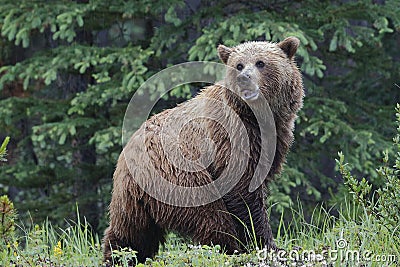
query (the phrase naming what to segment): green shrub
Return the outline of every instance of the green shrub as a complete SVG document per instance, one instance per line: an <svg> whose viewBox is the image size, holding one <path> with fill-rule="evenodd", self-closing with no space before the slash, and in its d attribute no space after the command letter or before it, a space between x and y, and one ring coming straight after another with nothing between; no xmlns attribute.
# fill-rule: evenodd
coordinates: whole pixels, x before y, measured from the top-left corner
<svg viewBox="0 0 400 267"><path fill-rule="evenodd" d="M344 155L340 152L337 162L340 172L343 177L348 190L353 196L355 201L366 209L374 218L391 232L395 241L400 243L400 158L400 104L397 104L396 111L396 119L398 133L393 139L396 152L395 163L392 167L389 158L388 151L384 152L384 156L383 161L384 165L378 168L377 172L384 182L383 186L374 190L373 186L367 179L363 178L359 180L350 173L351 169L348 164L344 163Z"/></svg>
<svg viewBox="0 0 400 267"><path fill-rule="evenodd" d="M16 211L13 204L10 200L7 195L2 195L4 196L0 196L0 254L1 258L3 258L10 253L12 247L19 246L15 239L15 222L17 215ZM10 138L7 136L0 147L0 161L6 161L5 157L7 152L6 147L8 143Z"/></svg>
<svg viewBox="0 0 400 267"><path fill-rule="evenodd" d="M16 212L13 204L6 195L0 197L0 235L3 241L7 236L11 236L15 229L15 226Z"/></svg>
<svg viewBox="0 0 400 267"><path fill-rule="evenodd" d="M0 161L6 161L6 158L5 158L7 151L6 147L10 139L10 137L6 137L1 146L0 147Z"/></svg>

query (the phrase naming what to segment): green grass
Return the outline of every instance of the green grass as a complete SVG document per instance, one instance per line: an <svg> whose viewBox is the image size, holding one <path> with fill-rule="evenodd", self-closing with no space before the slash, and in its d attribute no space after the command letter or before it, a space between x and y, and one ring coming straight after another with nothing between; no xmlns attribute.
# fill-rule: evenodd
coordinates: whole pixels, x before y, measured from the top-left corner
<svg viewBox="0 0 400 267"><path fill-rule="evenodd" d="M72 223L65 229L56 229L52 224L47 221L40 225L36 225L29 229L20 225L18 232L24 233L19 237L14 237L13 241L9 240L5 240L3 248L0 245L0 266L101 266L101 256L100 241L97 235L92 233L85 219L82 223L78 217L77 223Z"/></svg>
<svg viewBox="0 0 400 267"><path fill-rule="evenodd" d="M294 218L288 223L283 223L284 213L277 230L276 244L286 252L272 254L265 251L253 250L243 254L226 255L218 245L212 246L200 246L186 243L174 234L170 234L167 242L160 250L156 257L138 266L276 266L308 266L326 266L321 258L322 254L334 266L398 266L400 258L400 244L393 241L398 237L398 233L391 233L382 224L377 222L365 209L356 206L348 200L346 206L338 208L339 212L337 217L332 216L324 207L317 207L307 221L300 206L293 209L289 217ZM102 256L99 237L91 232L88 222L79 220L65 229L57 229L48 222L34 226L31 230L20 227L24 234L20 237L0 248L0 266L100 266ZM135 256L134 252L126 250L116 253L122 257L122 266L127 266L127 262ZM315 259L311 262L306 259L314 255Z"/></svg>
<svg viewBox="0 0 400 267"><path fill-rule="evenodd" d="M339 214L338 218L331 216L329 212L321 206L314 210L313 215L307 223L302 213L298 211L293 211L293 222L287 226L281 224L278 230L277 241L278 245L286 250L290 251L297 250L297 253L292 252L294 256L313 253L325 255L327 259L331 259L332 266L398 266L400 258L400 244L395 241L394 233L390 233L383 225L374 220L372 216L367 213L365 209L356 206L346 201L345 207L339 207ZM319 264L311 265L313 266L324 266L320 260ZM378 260L385 258L386 262L378 261Z"/></svg>

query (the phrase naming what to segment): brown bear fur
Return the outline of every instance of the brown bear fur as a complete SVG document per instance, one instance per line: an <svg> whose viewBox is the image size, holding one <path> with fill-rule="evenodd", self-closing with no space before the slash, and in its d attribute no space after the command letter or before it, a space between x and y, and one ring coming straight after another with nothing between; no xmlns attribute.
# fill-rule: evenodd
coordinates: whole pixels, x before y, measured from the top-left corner
<svg viewBox="0 0 400 267"><path fill-rule="evenodd" d="M220 45L218 49L219 56L225 64L240 71L239 75L233 71L227 71L227 76L222 84L218 84L207 87L196 97L174 108L160 113L148 119L131 138L119 158L113 179L114 183L110 208L110 225L105 232L103 243L105 260L111 260L111 250L125 247L129 247L138 252L137 258L141 263L148 257L154 256L165 237L167 230L191 237L193 241L202 244L219 244L229 253L244 250L237 238L244 244L248 243L245 231L238 218L251 229L250 212L257 238L265 247L276 248L267 216L265 204L265 189L268 183L264 183L253 192L249 192L249 184L259 160L261 146L260 129L252 109L257 108L257 99L250 99L253 95L262 94L267 100L275 121L276 133L276 149L271 168L264 173L267 182L271 181L275 174L279 173L293 139L294 122L298 111L302 106L303 88L301 75L293 59L299 44L298 38L290 37L279 43L261 42L249 42L230 48ZM167 204L153 198L140 187L136 181L144 183L146 187L157 187L157 181L144 155L148 156L163 178L179 186L199 186L209 184L220 176L230 158L236 156L230 154L233 149L229 142L229 135L235 134L224 130L217 122L196 120L188 123L179 135L179 147L184 157L196 160L199 156L205 135L214 142L215 156L206 169L193 172L180 169L169 163L161 138L174 138L173 127L179 128L179 124L188 121L200 114L212 114L223 118L224 108L217 111L204 104L204 100L209 98L224 102L236 112L245 128L249 138L249 157L245 163L246 169L233 189L219 199L208 204L195 207L180 207ZM173 194L170 192L164 192L159 188L161 194ZM127 166L134 166L133 171ZM237 175L232 173L232 180ZM140 144L143 138L145 145Z"/></svg>

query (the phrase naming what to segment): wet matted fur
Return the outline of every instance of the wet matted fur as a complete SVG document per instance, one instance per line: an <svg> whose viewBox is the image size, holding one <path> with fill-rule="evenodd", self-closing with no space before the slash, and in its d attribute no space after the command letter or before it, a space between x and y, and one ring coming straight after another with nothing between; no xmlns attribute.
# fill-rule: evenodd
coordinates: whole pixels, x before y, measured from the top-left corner
<svg viewBox="0 0 400 267"><path fill-rule="evenodd" d="M304 93L301 75L294 61L294 56L300 41L292 36L279 43L261 42L247 42L231 48L222 45L218 46L218 54L224 64L239 70L245 79L240 80L235 73L228 74L223 83L205 87L198 96L172 109L166 110L152 117L143 124L138 132L145 133L144 138L134 134L120 155L113 178L113 189L110 207L110 224L105 233L103 243L105 260L111 260L112 249L129 247L138 252L137 258L141 263L148 257L153 257L159 248L159 244L163 242L167 231L177 232L201 244L219 244L228 252L239 251L243 249L236 238L246 243L245 229L237 217L251 229L249 209L257 238L265 247L276 248L267 216L265 202L266 198L264 190L275 174L279 173L293 139L294 121L301 106ZM215 114L216 110L203 104L205 99L213 99L224 103L240 117L240 122L245 126L250 148L245 171L233 189L221 198L208 204L195 207L178 207L163 203L150 196L136 183L137 179L149 186L157 186L153 180L148 178L152 174L143 157L146 153L159 173L165 179L179 186L199 186L208 184L217 179L230 159L232 148L228 136L236 133L227 131L216 121L192 121L180 132L179 147L184 157L196 159L201 150L202 139L205 135L213 141L215 152L213 160L206 169L194 172L184 171L170 163L162 144L162 133L167 135L164 128L173 129L176 122L189 121L198 114ZM266 181L253 192L249 192L249 185L259 160L261 147L260 128L252 109L257 108L257 102L246 97L257 97L258 92L262 93L269 105L274 117L276 132L276 150L271 168L264 173ZM255 89L244 90L243 85L249 82L256 85ZM127 166L134 166L133 170Z"/></svg>

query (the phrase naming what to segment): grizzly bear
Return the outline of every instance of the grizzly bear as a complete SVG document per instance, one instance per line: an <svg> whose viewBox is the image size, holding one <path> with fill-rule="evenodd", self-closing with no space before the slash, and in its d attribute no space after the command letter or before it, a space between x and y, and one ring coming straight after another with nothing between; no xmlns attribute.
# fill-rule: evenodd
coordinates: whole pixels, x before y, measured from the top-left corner
<svg viewBox="0 0 400 267"><path fill-rule="evenodd" d="M253 229L259 245L272 249L276 249L266 210L266 186L280 170L293 140L294 121L303 102L304 91L301 74L294 60L294 56L300 43L294 36L277 43L262 41L247 42L230 48L223 45L218 45L218 55L227 68L225 77L222 82L206 87L195 97L171 109L166 110L149 118L129 140L119 158L113 178L112 200L109 208L110 222L103 240L104 260L111 262L112 250L128 247L137 252L138 261L143 262L157 253L160 244L164 242L167 231L172 231L191 238L195 243L220 245L229 253L243 250L250 241L247 229ZM262 146L270 146L266 149L275 153L266 160L267 164L261 165ZM212 184L200 194L193 194L180 189L190 187L200 187ZM175 198L190 204L180 206L167 201L168 198ZM253 178L263 181L256 188L250 189ZM175 186L177 190L169 190L161 180ZM162 196L157 198L149 194L150 189ZM262 135L270 132L268 141L263 140ZM183 166L188 162L198 167L192 168ZM216 183L223 175L224 182ZM272 116L273 128L269 123ZM262 171L256 171L260 164Z"/></svg>

